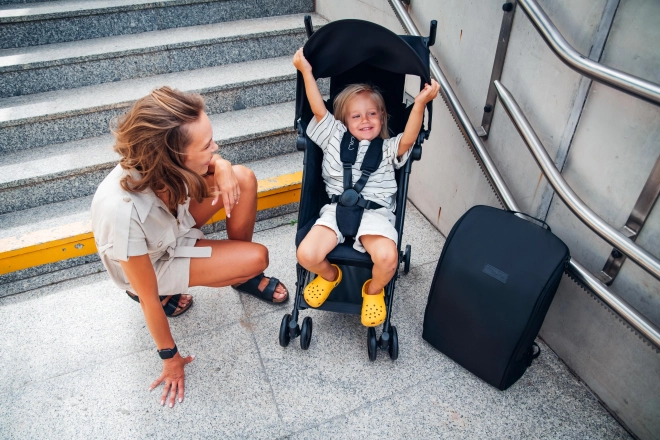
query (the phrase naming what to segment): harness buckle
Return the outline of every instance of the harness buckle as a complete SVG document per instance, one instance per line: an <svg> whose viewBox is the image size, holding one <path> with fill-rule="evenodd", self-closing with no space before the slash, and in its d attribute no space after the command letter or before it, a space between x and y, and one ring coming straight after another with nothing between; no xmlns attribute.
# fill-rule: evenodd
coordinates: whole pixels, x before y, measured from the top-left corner
<svg viewBox="0 0 660 440"><path fill-rule="evenodd" d="M357 191L351 188L344 191L341 195L339 199L339 203L344 206L353 206L357 204L360 197Z"/></svg>

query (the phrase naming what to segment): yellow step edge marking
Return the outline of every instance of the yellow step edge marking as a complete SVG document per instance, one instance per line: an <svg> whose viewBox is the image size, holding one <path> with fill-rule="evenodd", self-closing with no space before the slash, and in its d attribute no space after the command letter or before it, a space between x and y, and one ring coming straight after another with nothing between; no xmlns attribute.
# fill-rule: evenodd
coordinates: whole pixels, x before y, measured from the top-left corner
<svg viewBox="0 0 660 440"><path fill-rule="evenodd" d="M92 254L96 252L96 248L91 228L91 222L87 220L45 230L32 232L19 237L10 237L6 239L0 240L0 249L8 249L0 252L0 275L36 266ZM302 172L296 172L258 181L257 210L260 211L297 202L300 198L302 176ZM225 212L222 208L208 223L220 221L226 218Z"/></svg>

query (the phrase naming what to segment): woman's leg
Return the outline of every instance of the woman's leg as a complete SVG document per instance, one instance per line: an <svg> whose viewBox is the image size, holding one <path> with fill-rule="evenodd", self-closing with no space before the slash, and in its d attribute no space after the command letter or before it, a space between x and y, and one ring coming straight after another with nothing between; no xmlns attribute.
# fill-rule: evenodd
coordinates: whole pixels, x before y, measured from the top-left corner
<svg viewBox="0 0 660 440"><path fill-rule="evenodd" d="M246 167L241 165L234 165L232 168L238 181L241 192L238 205L237 203L231 210L231 217L226 220L228 239L233 240L246 241L251 242L255 224L257 204L257 181L253 171ZM213 197L210 198L204 199L201 203L191 200L189 210L196 221L195 227L200 228L214 215L224 207L221 197L216 204L212 206ZM212 187L214 184L213 176L206 176L207 183Z"/></svg>
<svg viewBox="0 0 660 440"><path fill-rule="evenodd" d="M392 278L396 271L398 264L398 251L395 243L389 238L377 235L364 235L360 237L361 243L370 255L374 264L372 271L372 279L367 289L367 294L378 294Z"/></svg>
<svg viewBox="0 0 660 440"><path fill-rule="evenodd" d="M333 281L337 279L338 273L337 269L329 263L326 257L337 245L337 234L331 229L321 225L315 225L300 244L296 254L298 262L306 269L320 276L324 279L329 281Z"/></svg>
<svg viewBox="0 0 660 440"><path fill-rule="evenodd" d="M212 247L212 255L207 258L191 258L189 286L223 287L244 282L264 271L268 265L268 252L265 246L256 243L233 240L203 240L197 240L196 247Z"/></svg>
<svg viewBox="0 0 660 440"><path fill-rule="evenodd" d="M234 165L232 168L240 186L241 192L239 203L234 206L231 212L231 217L226 219L227 234L229 239L225 241L199 240L195 246L209 246L213 247L212 257L204 259L191 259L191 280L190 285L202 285L212 287L218 287L242 283L263 272L268 265L268 251L264 246L251 243L256 219L257 197L257 181L253 171L243 165ZM223 207L222 197L212 206L213 197L205 199L200 204L192 199L189 209L196 221L196 227L200 228ZM274 298L283 299L287 296L287 289L280 282L275 289ZM259 252L264 252L266 264L258 271L252 269L260 266L258 261L249 259L258 257ZM232 281L229 277L240 272L232 270L239 267L253 275L233 277L239 281ZM210 273L195 275L196 284L192 284L194 267ZM258 286L259 290L263 290L269 282L269 278L264 277ZM208 185L214 185L213 176L207 176ZM232 244L226 247L220 245L221 250L216 250L217 243ZM228 271L222 270L218 264L232 269ZM234 253L244 251L245 255L239 255ZM240 246L241 242L249 246L244 247ZM260 250L255 251L254 245ZM217 260L224 257L224 261Z"/></svg>

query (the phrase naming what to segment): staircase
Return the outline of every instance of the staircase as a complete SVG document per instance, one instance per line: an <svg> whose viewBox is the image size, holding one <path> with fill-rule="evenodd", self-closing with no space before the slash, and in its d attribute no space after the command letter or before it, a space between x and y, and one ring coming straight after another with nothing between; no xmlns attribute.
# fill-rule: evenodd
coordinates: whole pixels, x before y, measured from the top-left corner
<svg viewBox="0 0 660 440"><path fill-rule="evenodd" d="M126 111L135 100L164 85L203 95L221 155L233 163L241 163L254 170L259 181L258 221L296 211L301 182L302 156L295 149L294 119L295 71L291 63L292 54L307 40L302 16L313 12L314 0L167 0L155 2L144 0L73 0L33 3L28 0L0 0L0 297L104 270L97 256L90 225L90 203L96 188L118 161L108 123ZM222 211L203 228L207 234L224 230L224 215ZM322 25L326 20L312 14L315 25Z"/></svg>

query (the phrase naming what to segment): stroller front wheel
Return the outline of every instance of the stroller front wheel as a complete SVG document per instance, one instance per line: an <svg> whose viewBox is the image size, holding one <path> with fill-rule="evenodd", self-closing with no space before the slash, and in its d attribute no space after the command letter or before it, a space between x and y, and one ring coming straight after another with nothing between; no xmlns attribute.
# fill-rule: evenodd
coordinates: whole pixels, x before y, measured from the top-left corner
<svg viewBox="0 0 660 440"><path fill-rule="evenodd" d="M373 327L369 327L367 337L367 344L369 360L373 362L377 357L377 342L375 329Z"/></svg>
<svg viewBox="0 0 660 440"><path fill-rule="evenodd" d="M309 348L311 340L313 324L312 323L312 318L308 316L304 318L301 328L301 339L300 341L302 350L306 350Z"/></svg>
<svg viewBox="0 0 660 440"><path fill-rule="evenodd" d="M391 360L395 361L398 357L399 352L398 339L397 331L395 326L391 326L390 331L391 335L391 339L389 347L389 353Z"/></svg>
<svg viewBox="0 0 660 440"><path fill-rule="evenodd" d="M285 314L283 317L279 333L279 342L282 347L287 347L290 341L289 324L291 320L292 316L291 314Z"/></svg>

